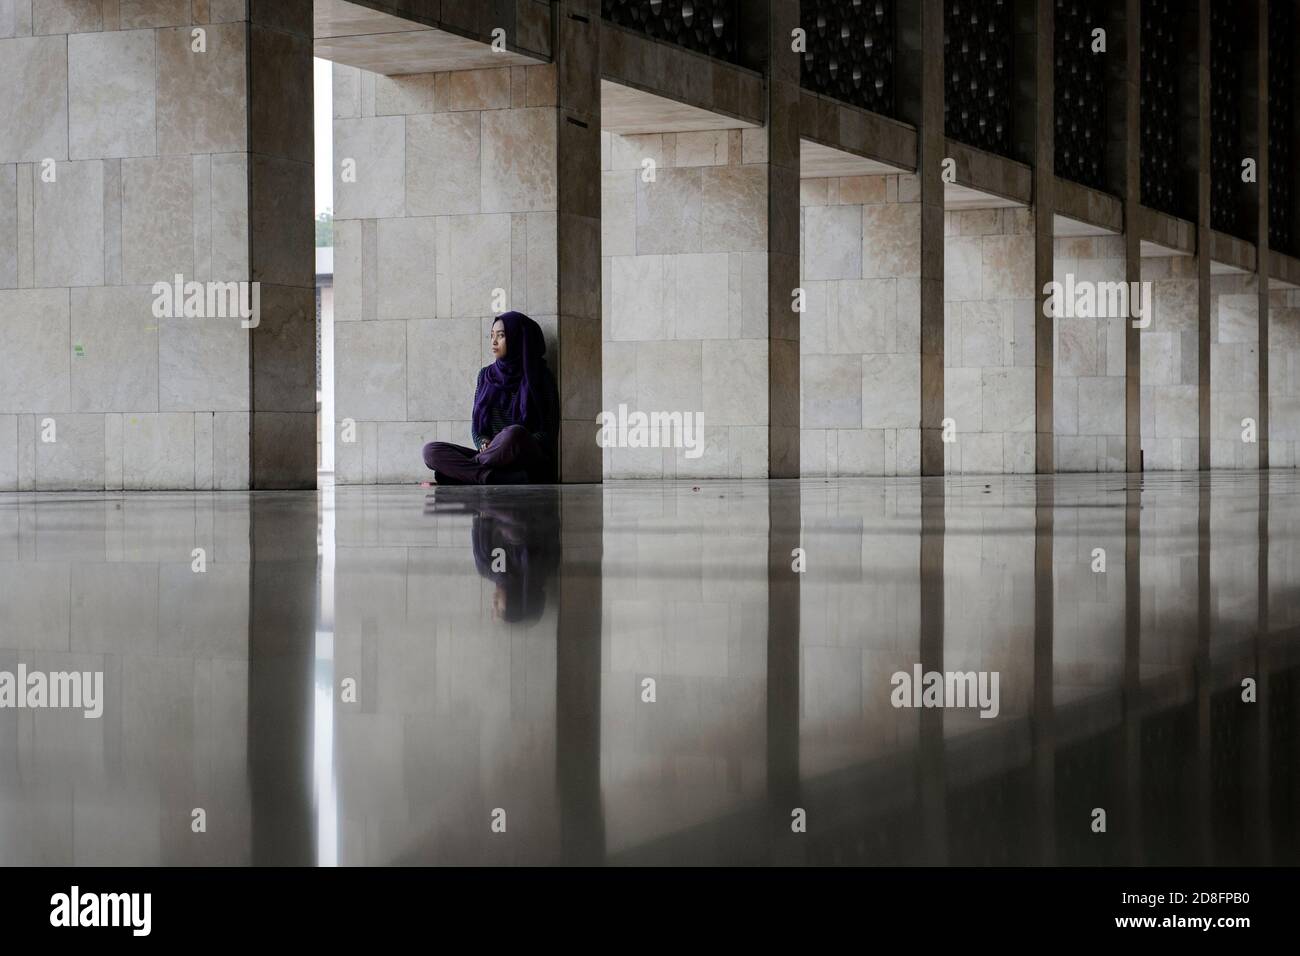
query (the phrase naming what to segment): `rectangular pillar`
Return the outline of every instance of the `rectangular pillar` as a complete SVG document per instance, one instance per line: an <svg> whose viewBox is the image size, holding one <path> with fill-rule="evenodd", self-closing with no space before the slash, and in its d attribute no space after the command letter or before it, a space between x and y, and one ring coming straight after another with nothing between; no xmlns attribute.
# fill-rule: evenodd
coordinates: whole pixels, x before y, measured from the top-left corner
<svg viewBox="0 0 1300 956"><path fill-rule="evenodd" d="M1258 310L1258 357L1259 365L1257 434L1258 446L1257 468L1264 469L1270 468L1269 349L1270 250L1269 245L1269 45L1269 2L1289 2L1289 0L1259 0L1257 15L1257 74L1256 165L1257 173L1256 196L1257 200L1256 247Z"/></svg>
<svg viewBox="0 0 1300 956"><path fill-rule="evenodd" d="M1035 471L1047 475L1055 471L1054 429L1053 424L1054 321L1044 308L1047 298L1045 291L1054 278L1055 113L1054 104L1054 16L1055 0L1036 0L1035 86L1037 96L1035 114L1034 231L1035 427Z"/></svg>
<svg viewBox="0 0 1300 956"><path fill-rule="evenodd" d="M768 234L767 238L768 344L768 477L795 478L800 474L800 391L799 314L792 309L793 290L800 284L800 139L799 135L800 59L792 44L793 31L800 26L800 0L770 0L768 100Z"/></svg>
<svg viewBox="0 0 1300 956"><path fill-rule="evenodd" d="M1142 279L1141 240L1139 226L1141 199L1141 167L1140 150L1141 118L1141 0L1126 0L1124 26L1124 147L1123 151L1125 280L1131 290ZM1143 468L1141 425L1142 416L1141 331L1130 321L1125 321L1125 470L1139 473Z"/></svg>
<svg viewBox="0 0 1300 956"><path fill-rule="evenodd" d="M561 407L560 481L567 482L600 482L602 475L602 454L595 439L597 418L602 406L601 259L600 0L562 0L554 8L555 49L557 214L556 219L558 377Z"/></svg>
<svg viewBox="0 0 1300 956"><path fill-rule="evenodd" d="M918 164L921 200L921 253L920 276L921 320L920 345L921 384L921 475L942 475L944 471L944 444L942 439L944 410L944 188L942 170L946 139L944 131L944 0L920 0L921 84L921 115Z"/></svg>
<svg viewBox="0 0 1300 956"><path fill-rule="evenodd" d="M316 488L316 326L314 245L313 6L311 0L290 0L276 3L251 2L248 26L249 263L253 282L260 283L262 310L261 324L250 331L250 487L257 489Z"/></svg>
<svg viewBox="0 0 1300 956"><path fill-rule="evenodd" d="M1198 390L1198 470L1209 470L1211 466L1212 420L1211 395L1211 260L1210 256L1211 212L1211 48L1210 25L1211 0L1198 0L1197 114L1196 235L1197 274Z"/></svg>

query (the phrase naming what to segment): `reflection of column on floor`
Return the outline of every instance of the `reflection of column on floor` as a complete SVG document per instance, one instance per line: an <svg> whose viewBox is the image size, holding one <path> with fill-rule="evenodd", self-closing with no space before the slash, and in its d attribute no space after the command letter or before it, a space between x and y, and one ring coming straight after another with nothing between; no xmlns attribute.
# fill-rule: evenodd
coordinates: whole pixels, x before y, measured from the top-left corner
<svg viewBox="0 0 1300 956"><path fill-rule="evenodd" d="M314 699L315 631L317 606L317 515L312 501L292 501L254 496L250 504L250 571L248 731L250 789L252 801L252 861L254 865L313 865L316 861L312 759Z"/></svg>
<svg viewBox="0 0 1300 956"><path fill-rule="evenodd" d="M1052 865L1056 862L1055 808L1056 804L1056 741L1054 699L1055 586L1053 564L1055 491L1050 479L1043 479L1035 492L1033 684L1031 736L1037 852L1037 864Z"/></svg>
<svg viewBox="0 0 1300 956"><path fill-rule="evenodd" d="M556 773L559 798L560 849L564 864L592 865L602 861L606 850L600 776L601 717L602 615L603 498L599 489L564 489L561 502L560 565L557 577L558 605L556 655Z"/></svg>
<svg viewBox="0 0 1300 956"><path fill-rule="evenodd" d="M1269 475L1262 471L1258 476L1258 509L1257 528L1258 566L1257 611L1253 649L1254 666L1252 675L1256 681L1256 703L1250 707L1248 725L1251 734L1247 740L1242 783L1246 790L1245 805L1248 819L1246 857L1254 864L1269 865L1273 852L1272 823L1270 810L1271 752L1269 741L1268 708L1272 705L1271 654L1269 599ZM1240 693L1239 686L1233 693Z"/></svg>
<svg viewBox="0 0 1300 956"><path fill-rule="evenodd" d="M1046 289L1054 277L1054 243L1056 192L1055 113L1055 3L1038 0L1034 19L1035 77L1033 128L1035 138L1033 202L1034 219L1033 332L1035 363L1035 469L1039 474L1056 472L1054 433L1054 319L1045 313Z"/></svg>
<svg viewBox="0 0 1300 956"><path fill-rule="evenodd" d="M922 673L942 671L944 660L944 555L945 509L944 478L924 479L921 489L920 604L919 661ZM944 708L926 708L919 710L918 778L923 841L920 864L941 865L947 862L947 788L944 761Z"/></svg>
<svg viewBox="0 0 1300 956"><path fill-rule="evenodd" d="M1130 478L1126 491L1125 524L1124 662L1122 699L1123 705L1123 775L1124 813L1121 833L1128 850L1127 864L1140 865L1144 860L1142 816L1141 710L1139 705L1141 682L1141 524L1140 520L1142 491L1140 478Z"/></svg>
<svg viewBox="0 0 1300 956"><path fill-rule="evenodd" d="M797 573L792 566L795 549L802 547L802 495L798 482L769 485L768 517L766 699L767 790L772 819L771 856L766 862L780 864L798 863L806 853L807 835L792 832L792 811L802 807L800 780L800 723L801 645L800 638L801 582L805 572Z"/></svg>
<svg viewBox="0 0 1300 956"><path fill-rule="evenodd" d="M1123 151L1124 221L1127 225L1124 239L1125 279L1130 288L1142 279L1141 239L1138 225L1140 214L1141 167L1139 147L1141 124L1141 73L1139 56L1127 56L1124 63L1123 88L1124 118ZM1125 365L1125 471L1138 472L1143 470L1143 451L1142 430L1143 400L1142 330L1134 328L1132 322L1124 323ZM1124 0L1124 41L1126 50L1140 49L1141 0Z"/></svg>
<svg viewBox="0 0 1300 956"><path fill-rule="evenodd" d="M1213 855L1212 804L1212 675L1211 652L1213 603L1211 592L1211 480L1204 476L1199 483L1197 515L1197 625L1194 664L1195 712L1195 752L1193 790L1194 835L1193 858L1199 864L1210 864Z"/></svg>

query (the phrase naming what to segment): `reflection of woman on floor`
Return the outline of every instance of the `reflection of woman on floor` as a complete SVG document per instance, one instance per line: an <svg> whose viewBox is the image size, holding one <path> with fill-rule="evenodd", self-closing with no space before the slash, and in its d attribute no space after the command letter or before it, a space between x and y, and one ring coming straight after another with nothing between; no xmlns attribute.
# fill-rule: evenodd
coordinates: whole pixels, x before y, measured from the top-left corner
<svg viewBox="0 0 1300 956"><path fill-rule="evenodd" d="M431 442L423 447L423 458L438 484L510 484L555 482L558 430L558 390L553 376L544 361L545 343L540 326L528 316L512 311L499 316L491 327L491 349L496 361L479 371L474 399L471 432L474 449L445 442Z"/></svg>
<svg viewBox="0 0 1300 956"><path fill-rule="evenodd" d="M466 489L432 494L426 499L425 514L474 514L470 541L478 574L496 584L492 599L492 620L507 623L532 623L540 618L546 605L548 583L558 569L560 550L559 496L557 488L540 488L521 493Z"/></svg>

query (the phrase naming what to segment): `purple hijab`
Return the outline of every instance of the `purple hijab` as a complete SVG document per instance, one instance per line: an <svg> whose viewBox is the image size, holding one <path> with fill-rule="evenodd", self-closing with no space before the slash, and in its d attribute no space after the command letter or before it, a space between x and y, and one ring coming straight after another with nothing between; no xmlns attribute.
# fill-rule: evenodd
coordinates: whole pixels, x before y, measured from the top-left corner
<svg viewBox="0 0 1300 956"><path fill-rule="evenodd" d="M498 317L504 326L506 341L506 355L486 367L482 388L476 396L473 411L473 423L478 434L485 434L489 427L489 413L492 408L502 408L511 423L522 425L531 432L551 432L552 424L547 420L548 412L546 397L547 370L544 364L545 342L541 327L527 315L511 310Z"/></svg>

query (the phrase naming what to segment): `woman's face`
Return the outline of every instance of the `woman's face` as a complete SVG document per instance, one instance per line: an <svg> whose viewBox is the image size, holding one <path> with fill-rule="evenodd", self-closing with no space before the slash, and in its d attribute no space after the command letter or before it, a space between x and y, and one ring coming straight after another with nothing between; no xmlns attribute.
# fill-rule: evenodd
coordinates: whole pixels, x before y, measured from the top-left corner
<svg viewBox="0 0 1300 956"><path fill-rule="evenodd" d="M499 319L493 322L491 329L490 336L491 351L494 358L499 359L507 355L506 337L505 328L503 322Z"/></svg>

